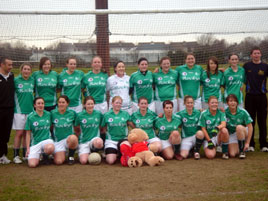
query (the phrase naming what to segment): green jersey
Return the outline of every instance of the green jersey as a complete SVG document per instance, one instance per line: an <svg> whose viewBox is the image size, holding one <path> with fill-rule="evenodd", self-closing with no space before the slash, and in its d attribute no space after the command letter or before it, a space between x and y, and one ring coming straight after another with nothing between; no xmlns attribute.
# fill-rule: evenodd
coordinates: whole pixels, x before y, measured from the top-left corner
<svg viewBox="0 0 268 201"><path fill-rule="evenodd" d="M82 88L85 88L86 90L84 94L85 98L87 96L92 96L97 104L102 103L106 101L106 85L108 77L107 73L99 72L101 73L96 74L91 71L90 71L86 74L85 74L82 80Z"/></svg>
<svg viewBox="0 0 268 201"><path fill-rule="evenodd" d="M145 131L148 135L149 139L156 137L154 129L154 122L157 117L156 113L155 113L148 109L144 117L139 110L131 115L131 120L134 124L136 128L139 128Z"/></svg>
<svg viewBox="0 0 268 201"><path fill-rule="evenodd" d="M181 66L176 67L175 71L176 70L178 74L178 78L177 82L179 86L179 96L180 98L184 98L185 95L189 95L193 97L194 99L195 100L200 97L200 90L201 78L203 71L202 67L198 65L195 65L190 69L186 64Z"/></svg>
<svg viewBox="0 0 268 201"><path fill-rule="evenodd" d="M100 137L100 126L103 119L103 117L102 113L96 110L92 110L94 111L90 114L85 110L81 111L83 112L78 113L77 117L75 121L75 126L76 126L80 125L81 133L79 137L79 143L85 143L91 140L96 137Z"/></svg>
<svg viewBox="0 0 268 201"><path fill-rule="evenodd" d="M118 141L122 139L126 138L126 137L128 133L127 121L130 121L130 115L125 111L121 111L117 114L116 115L112 109L105 113L104 116L102 123L102 127L108 126L107 127L106 139L112 140L114 141Z"/></svg>
<svg viewBox="0 0 268 201"><path fill-rule="evenodd" d="M238 66L238 70L235 73L231 67L227 68L224 72L223 84L225 87L224 96L225 100L226 98L229 94L233 94L237 96L239 103L243 103L243 94L241 90L241 88L245 82L245 71L242 67Z"/></svg>
<svg viewBox="0 0 268 201"><path fill-rule="evenodd" d="M34 95L33 97L34 87L34 81L33 77L29 77L28 80L25 80L20 74L19 76L15 78L14 82L15 88L15 104L14 113L25 114L30 114L33 110L33 103Z"/></svg>
<svg viewBox="0 0 268 201"><path fill-rule="evenodd" d="M221 84L222 84L223 77L223 73L219 71L218 74L213 74L209 73L209 77L208 79L207 72L204 71L201 78L201 83L203 87L202 92L202 102L206 102L207 103L210 96L214 96L217 97L218 101L222 102Z"/></svg>
<svg viewBox="0 0 268 201"><path fill-rule="evenodd" d="M191 115L189 115L186 109L185 109L181 111L177 113L176 112L176 116L180 119L182 126L182 138L190 137L195 135L199 129L200 131L201 129L199 125L198 127L198 122L200 117L200 113L201 113L199 110L193 109L193 111Z"/></svg>
<svg viewBox="0 0 268 201"><path fill-rule="evenodd" d="M58 76L57 72L53 71L51 71L47 74L44 74L42 70L32 73L35 80L35 97L43 97L45 101L45 106L47 107L56 105L57 97L56 91L58 82Z"/></svg>
<svg viewBox="0 0 268 201"><path fill-rule="evenodd" d="M41 117L34 111L32 112L31 112L27 118L25 126L25 130L30 130L31 132L31 141L30 146L33 146L43 141L48 139L52 139L50 131L51 121L51 116L50 112L46 111L45 110L43 114Z"/></svg>
<svg viewBox="0 0 268 201"><path fill-rule="evenodd" d="M130 88L133 88L134 90L132 96L133 101L136 103L138 103L139 98L142 97L142 96L147 98L149 104L152 102L154 97L153 94L154 93L152 85L153 85L153 73L150 71L146 71L146 73L144 74L140 72L140 70L138 70L138 71L133 73L130 78Z"/></svg>
<svg viewBox="0 0 268 201"><path fill-rule="evenodd" d="M53 126L53 130L55 138L55 141L58 142L62 140L67 138L69 135L74 134L74 128L73 128L76 116L76 113L72 110L67 109L64 114L61 114L58 110L58 108L57 108L51 111L51 119Z"/></svg>
<svg viewBox="0 0 268 201"><path fill-rule="evenodd" d="M178 130L179 127L181 123L180 119L178 118L174 115L172 115L172 119L169 123L164 115L163 118L160 118L158 117L155 122L155 127L158 131L158 137L162 140L168 140L170 135L172 131L177 130Z"/></svg>
<svg viewBox="0 0 268 201"><path fill-rule="evenodd" d="M159 69L159 72L153 74L153 81L155 88L155 99L158 101L172 100L176 99L177 94L176 92L176 88L177 72L172 69L169 70L167 74L163 73L161 69Z"/></svg>
<svg viewBox="0 0 268 201"><path fill-rule="evenodd" d="M237 109L236 114L232 115L228 107L226 111L225 110L227 122L227 128L229 132L229 134L232 134L236 132L236 127L237 125L241 125L245 126L249 124L253 121L249 114L245 109L240 109L238 106Z"/></svg>
<svg viewBox="0 0 268 201"><path fill-rule="evenodd" d="M209 109L206 110L201 113L201 115L198 124L200 126L206 128L206 129L208 133L210 138L212 138L212 134L211 133L213 129L217 126L221 124L222 121L226 122L226 118L225 113L224 113L217 109L216 115L214 116L210 113Z"/></svg>
<svg viewBox="0 0 268 201"><path fill-rule="evenodd" d="M81 82L84 74L83 72L79 70L75 70L72 74L68 74L67 71L63 71L59 76L59 88L62 88L61 95L67 95L70 100L69 108L70 107L75 107L81 105L82 96L81 93Z"/></svg>

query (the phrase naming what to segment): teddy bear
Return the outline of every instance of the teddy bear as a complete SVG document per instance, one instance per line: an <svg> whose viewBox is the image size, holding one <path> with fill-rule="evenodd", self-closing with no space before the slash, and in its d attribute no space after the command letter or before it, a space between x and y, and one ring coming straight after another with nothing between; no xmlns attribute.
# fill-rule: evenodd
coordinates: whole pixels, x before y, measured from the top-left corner
<svg viewBox="0 0 268 201"><path fill-rule="evenodd" d="M129 149L129 151L131 150L133 156L128 159L127 163L129 167L140 167L143 163L144 162L148 164L150 166L154 166L159 165L164 162L163 158L159 156L155 156L153 152L157 150L157 146L156 148L153 144L150 144L148 148L148 143L146 140L148 140L148 136L146 132L141 129L137 128L131 130L128 136L128 141L131 145L131 149Z"/></svg>

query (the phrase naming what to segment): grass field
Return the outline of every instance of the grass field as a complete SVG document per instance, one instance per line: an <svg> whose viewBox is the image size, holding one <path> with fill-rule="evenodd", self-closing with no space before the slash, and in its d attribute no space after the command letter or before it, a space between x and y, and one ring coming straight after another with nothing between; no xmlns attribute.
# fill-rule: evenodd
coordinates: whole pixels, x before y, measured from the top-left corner
<svg viewBox="0 0 268 201"><path fill-rule="evenodd" d="M15 165L16 164L0 165L0 200L6 201L10 200L14 201L21 200L33 201L40 200L85 201L90 200L97 201L116 200L136 201L155 201L153 200L164 201L179 200L188 201L192 200L201 201L205 200L212 201L216 200L223 201L231 200L246 201L263 201L268 200L268 154L260 152L258 147L255 153L247 153L247 158L243 160L236 159L222 160L219 154L215 160L208 160L202 155L200 160L196 161L192 158L182 161L166 161L162 166L154 167L144 166L140 168L133 169L123 167L118 163L112 166L108 165L103 161L101 165L97 166L86 165L82 166L78 162L72 166L65 164L61 166L52 165L46 166L40 166L34 169L27 168L27 164ZM13 154L12 147L14 135L14 131L12 131L9 147L9 154L8 156L11 160ZM128 74L136 70L136 67L130 67L126 69ZM18 70L14 68L14 73L18 75ZM258 128L256 128L256 138L258 138ZM61 68L57 68L56 71L60 72ZM82 69L85 73L88 69Z"/></svg>

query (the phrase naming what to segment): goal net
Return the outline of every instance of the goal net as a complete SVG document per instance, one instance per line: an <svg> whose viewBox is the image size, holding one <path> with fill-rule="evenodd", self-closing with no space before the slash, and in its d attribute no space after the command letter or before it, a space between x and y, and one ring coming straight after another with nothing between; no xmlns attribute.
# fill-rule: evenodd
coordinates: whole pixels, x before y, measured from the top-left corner
<svg viewBox="0 0 268 201"><path fill-rule="evenodd" d="M29 61L37 64L41 57L46 56L50 57L56 66L63 66L67 57L72 56L77 56L79 66L88 66L93 56L97 54L97 34L101 30L100 28L105 22L96 23L96 16L108 16L109 57L111 62L121 60L130 65L134 65L139 57L145 57L153 64L157 64L161 57L169 55L172 59L172 65L178 65L183 63L185 53L192 52L196 55L197 63L204 64L210 56L217 56L221 63L226 63L226 59L229 53L233 52L238 53L242 62L248 60L250 49L254 46L261 46L263 54L263 59L268 60L268 4L266 0L247 1L229 0L224 1L186 0L179 1L175 0L164 1L156 0L108 0L108 10L95 10L95 1L88 0L72 1L62 0L38 1L28 0L24 1L16 0L11 1L3 0L0 6L0 55L10 57L19 64L24 61ZM98 37L103 37L102 33Z"/></svg>

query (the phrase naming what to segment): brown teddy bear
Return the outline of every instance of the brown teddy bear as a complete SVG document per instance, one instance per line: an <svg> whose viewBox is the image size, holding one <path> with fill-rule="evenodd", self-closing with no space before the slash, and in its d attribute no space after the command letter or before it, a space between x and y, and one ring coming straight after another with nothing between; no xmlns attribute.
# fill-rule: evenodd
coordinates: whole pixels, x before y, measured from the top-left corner
<svg viewBox="0 0 268 201"><path fill-rule="evenodd" d="M128 162L128 166L131 167L139 167L144 163L142 162L146 162L148 165L153 166L159 165L164 162L163 158L159 156L155 156L153 152L157 150L157 147L153 146L152 144L148 146L148 142L145 140L148 140L148 136L146 132L141 129L137 128L131 130L128 136L128 141L132 146L132 153L136 156L129 158Z"/></svg>

